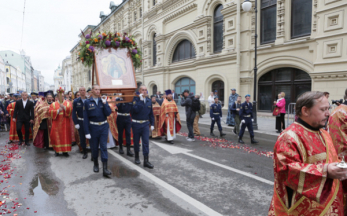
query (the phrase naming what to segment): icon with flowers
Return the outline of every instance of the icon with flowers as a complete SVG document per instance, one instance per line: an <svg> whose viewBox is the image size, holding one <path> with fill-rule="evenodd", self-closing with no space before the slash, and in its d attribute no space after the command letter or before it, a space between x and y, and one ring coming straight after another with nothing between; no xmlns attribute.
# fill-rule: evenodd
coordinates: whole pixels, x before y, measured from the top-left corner
<svg viewBox="0 0 347 216"><path fill-rule="evenodd" d="M127 33L122 34L117 32L115 33L108 32L110 33L95 33L91 32L88 34L84 34L82 31L83 38L79 44L80 48L78 54L78 58L81 62L89 67L93 65L94 59L94 53L96 47L105 49L110 48L116 48L114 49L123 48L128 48L135 68L139 68L141 66L142 62L141 58L142 54L140 50L138 49L137 44L134 38L130 35L129 37Z"/></svg>

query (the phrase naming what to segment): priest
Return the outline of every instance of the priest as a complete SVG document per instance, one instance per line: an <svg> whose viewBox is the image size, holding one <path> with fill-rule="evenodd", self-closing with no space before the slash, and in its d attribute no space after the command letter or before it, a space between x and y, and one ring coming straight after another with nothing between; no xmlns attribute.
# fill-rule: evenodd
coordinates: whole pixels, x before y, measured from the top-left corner
<svg viewBox="0 0 347 216"><path fill-rule="evenodd" d="M172 96L172 92L170 89L165 91L166 97L167 98L163 100L161 107L159 125L160 131L162 134L166 136L166 140L171 144L174 144L173 140L176 138L176 133L180 132L181 126L180 118L177 106Z"/></svg>
<svg viewBox="0 0 347 216"><path fill-rule="evenodd" d="M270 206L268 214L272 216L279 215L283 216L290 215L310 216L321 215L331 215L344 216L343 191L341 181L347 179L347 169L343 169L336 166L339 160L332 140L328 132L322 129L329 117L329 105L328 100L322 92L306 92L298 98L295 109L298 121L289 126L279 137L274 148L274 194Z"/></svg>
<svg viewBox="0 0 347 216"><path fill-rule="evenodd" d="M69 100L64 100L64 90L60 87L57 91L57 96L58 100L50 105L49 113L50 113L52 120L52 126L50 136L52 146L55 152L55 156L59 156L61 152L65 156L69 156L68 154L71 150L71 135L72 137L70 122L70 117L72 113L73 106Z"/></svg>
<svg viewBox="0 0 347 216"><path fill-rule="evenodd" d="M161 107L157 101L156 99L156 95L152 95L151 97L153 113L154 117L154 121L155 125L154 126L154 130L150 132L151 134L151 138L154 138L161 137L161 135L159 127L159 123Z"/></svg>
<svg viewBox="0 0 347 216"><path fill-rule="evenodd" d="M34 112L35 113L35 117L33 131L34 129L33 138L33 145L39 148L43 148L46 150L51 147L50 142L50 136L52 124L52 121L51 116L49 112L50 106L52 104L53 100L53 96L52 92L49 91L44 93L45 99L46 100L41 99L37 101ZM41 96L40 92L38 96Z"/></svg>

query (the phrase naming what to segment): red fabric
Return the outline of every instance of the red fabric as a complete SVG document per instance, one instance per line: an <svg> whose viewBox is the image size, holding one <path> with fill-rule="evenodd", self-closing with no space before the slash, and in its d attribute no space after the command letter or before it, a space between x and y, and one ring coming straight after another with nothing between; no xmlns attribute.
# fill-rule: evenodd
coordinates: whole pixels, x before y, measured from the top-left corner
<svg viewBox="0 0 347 216"><path fill-rule="evenodd" d="M33 143L34 146L40 148L44 148L44 130L40 130L40 128L37 132L35 139Z"/></svg>
<svg viewBox="0 0 347 216"><path fill-rule="evenodd" d="M285 107L286 103L286 102L284 98L282 99L276 103L276 105L279 109L280 107L280 113L286 113Z"/></svg>

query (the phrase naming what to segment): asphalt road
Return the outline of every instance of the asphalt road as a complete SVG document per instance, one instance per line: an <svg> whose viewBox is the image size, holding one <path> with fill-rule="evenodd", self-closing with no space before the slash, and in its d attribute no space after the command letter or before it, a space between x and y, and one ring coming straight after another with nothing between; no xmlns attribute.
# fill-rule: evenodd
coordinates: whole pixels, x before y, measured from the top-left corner
<svg viewBox="0 0 347 216"><path fill-rule="evenodd" d="M194 142L187 142L184 136L187 130L184 124L182 134L178 135L174 145L167 144L164 139L150 141L150 161L154 166L154 170L144 169L142 165L138 166L133 163L134 159L118 154L118 149L109 149L109 166L113 177L109 179L102 177L102 172L96 174L92 170L93 164L90 160L90 154L85 161L75 145L68 158L60 156L55 158L53 151L47 151L30 146L22 146L17 150L9 150L7 146L8 132L0 132L1 161L0 168L4 168L7 163L11 169L3 169L0 176L2 193L0 200L7 200L0 208L2 212L6 212L10 215L34 215L51 216L62 215L66 216L81 215L93 216L124 215L142 215L155 216L168 215L179 216L202 215L240 215L244 216L267 215L268 209L273 192L273 166L270 154L275 142L261 139L258 145L245 144L240 146L235 143L237 137L227 132L226 140L198 140ZM201 126L201 132L206 135L210 133L208 126ZM250 143L249 139L245 137L244 142ZM141 154L140 159L144 161Z"/></svg>

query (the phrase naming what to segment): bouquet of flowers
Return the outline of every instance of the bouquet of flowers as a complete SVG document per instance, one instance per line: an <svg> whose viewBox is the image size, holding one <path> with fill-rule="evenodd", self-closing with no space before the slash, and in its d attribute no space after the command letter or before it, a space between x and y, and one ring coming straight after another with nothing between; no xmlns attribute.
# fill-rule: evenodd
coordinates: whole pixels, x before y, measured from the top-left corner
<svg viewBox="0 0 347 216"><path fill-rule="evenodd" d="M137 68L141 66L142 62L141 57L142 53L138 48L135 39L131 35L127 37L127 33L122 34L117 32L115 33L99 33L93 34L93 31L88 34L84 34L82 31L83 38L79 44L80 48L78 54L79 58L78 59L82 61L82 63L90 67L94 61L94 55L95 47L103 48L107 49L108 48L128 48L130 52L134 67Z"/></svg>

